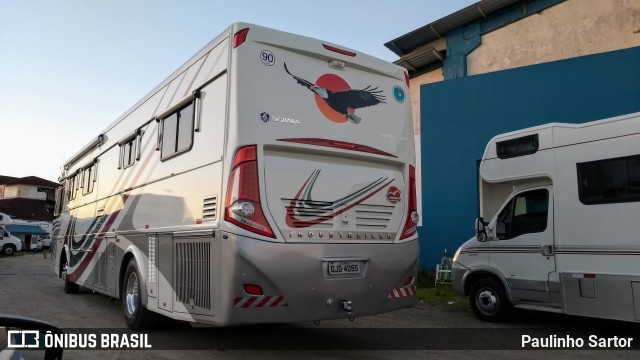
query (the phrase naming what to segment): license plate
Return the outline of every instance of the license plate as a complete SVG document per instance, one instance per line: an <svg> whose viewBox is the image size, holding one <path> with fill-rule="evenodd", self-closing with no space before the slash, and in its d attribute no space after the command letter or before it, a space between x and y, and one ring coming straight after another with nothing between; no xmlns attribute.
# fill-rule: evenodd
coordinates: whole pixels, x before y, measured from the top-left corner
<svg viewBox="0 0 640 360"><path fill-rule="evenodd" d="M328 275L346 275L361 274L363 266L363 261L330 261L327 263Z"/></svg>

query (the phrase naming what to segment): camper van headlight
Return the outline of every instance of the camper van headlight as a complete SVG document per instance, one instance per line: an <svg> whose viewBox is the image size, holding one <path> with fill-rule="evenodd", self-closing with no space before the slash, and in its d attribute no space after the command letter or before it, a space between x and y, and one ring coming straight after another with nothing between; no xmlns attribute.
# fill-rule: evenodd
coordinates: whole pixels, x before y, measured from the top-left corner
<svg viewBox="0 0 640 360"><path fill-rule="evenodd" d="M452 259L452 263L455 263L456 262L461 251L462 247L459 247L456 251Z"/></svg>
<svg viewBox="0 0 640 360"><path fill-rule="evenodd" d="M239 201L234 203L231 207L231 211L235 214L242 217L250 217L254 214L255 210L255 209L254 205L250 202L246 201Z"/></svg>

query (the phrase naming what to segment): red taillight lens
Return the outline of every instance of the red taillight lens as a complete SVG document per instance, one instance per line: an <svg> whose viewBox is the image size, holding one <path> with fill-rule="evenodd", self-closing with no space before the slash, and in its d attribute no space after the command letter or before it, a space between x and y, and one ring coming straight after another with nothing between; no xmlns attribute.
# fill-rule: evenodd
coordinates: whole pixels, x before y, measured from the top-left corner
<svg viewBox="0 0 640 360"><path fill-rule="evenodd" d="M401 235L401 239L407 238L415 234L417 230L417 226L419 218L417 211L416 180L415 171L415 167L409 165L409 182L408 191L407 212L407 216L403 230Z"/></svg>
<svg viewBox="0 0 640 360"><path fill-rule="evenodd" d="M233 47L236 48L245 42L250 28L246 28L239 31L234 34Z"/></svg>
<svg viewBox="0 0 640 360"><path fill-rule="evenodd" d="M236 153L233 162L233 168L230 174L226 197L225 210L225 220L251 232L265 236L275 238L275 236L265 217L261 206L258 173L256 145L242 147Z"/></svg>
<svg viewBox="0 0 640 360"><path fill-rule="evenodd" d="M263 295L263 293L261 287L258 285L248 284L244 284L244 286L243 287L245 292L250 295Z"/></svg>
<svg viewBox="0 0 640 360"><path fill-rule="evenodd" d="M405 81L408 89L409 87L410 89L410 79L408 74L405 70L404 74L405 76Z"/></svg>

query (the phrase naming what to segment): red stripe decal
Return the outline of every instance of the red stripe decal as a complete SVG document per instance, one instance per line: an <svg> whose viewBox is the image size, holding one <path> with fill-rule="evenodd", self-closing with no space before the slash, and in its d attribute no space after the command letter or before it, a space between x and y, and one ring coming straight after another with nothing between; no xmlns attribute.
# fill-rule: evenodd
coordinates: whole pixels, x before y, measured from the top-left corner
<svg viewBox="0 0 640 360"><path fill-rule="evenodd" d="M254 302L258 298L256 297L252 297L248 299L242 306L242 308L247 308Z"/></svg>
<svg viewBox="0 0 640 360"><path fill-rule="evenodd" d="M270 306L273 307L278 306L278 305L283 299L283 297L281 296L277 296L275 300Z"/></svg>
<svg viewBox="0 0 640 360"><path fill-rule="evenodd" d="M265 296L263 300L259 303L258 302L257 307L262 307L273 297L269 296Z"/></svg>

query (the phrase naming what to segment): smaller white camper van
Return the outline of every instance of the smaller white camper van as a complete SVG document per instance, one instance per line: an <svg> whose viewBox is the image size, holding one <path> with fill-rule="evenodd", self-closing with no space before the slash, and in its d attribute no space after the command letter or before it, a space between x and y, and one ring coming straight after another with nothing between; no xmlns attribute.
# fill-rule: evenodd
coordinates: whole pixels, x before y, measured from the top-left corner
<svg viewBox="0 0 640 360"><path fill-rule="evenodd" d="M0 253L8 256L12 256L16 252L22 250L22 242L16 237L12 235L2 226L0 226Z"/></svg>
<svg viewBox="0 0 640 360"><path fill-rule="evenodd" d="M469 297L472 309L480 319L493 322L505 320L511 307L640 322L640 232L640 113L604 120L578 125L554 123L495 136L487 145L480 167L480 217L476 222L476 235L458 249L453 259L452 279L455 290Z"/></svg>

